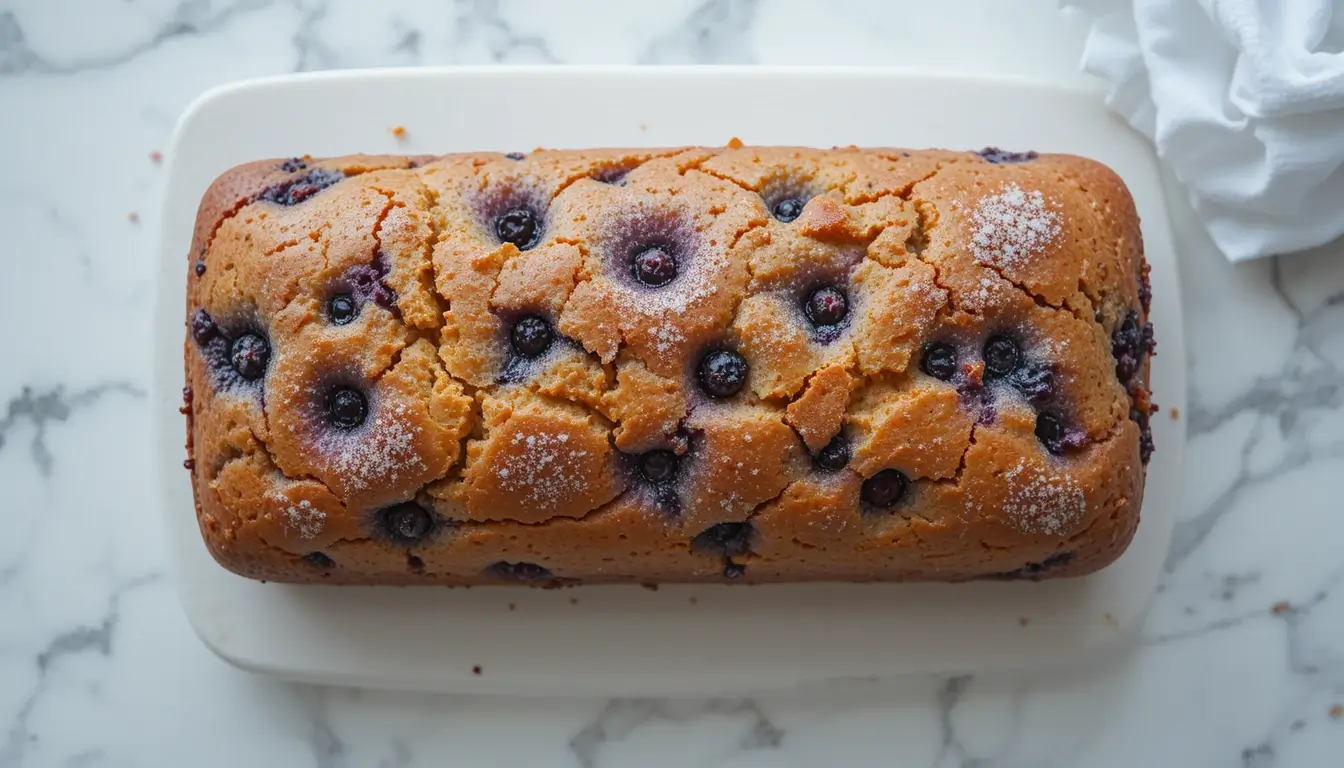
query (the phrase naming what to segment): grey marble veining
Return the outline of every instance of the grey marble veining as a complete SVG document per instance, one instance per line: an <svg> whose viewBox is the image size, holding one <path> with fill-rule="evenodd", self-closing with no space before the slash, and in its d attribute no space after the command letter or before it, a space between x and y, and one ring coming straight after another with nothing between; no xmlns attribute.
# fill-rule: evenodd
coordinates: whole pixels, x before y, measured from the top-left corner
<svg viewBox="0 0 1344 768"><path fill-rule="evenodd" d="M827 5L795 0L669 0L660 3L406 0L382 4L303 0L10 0L0 10L0 224L7 233L0 338L0 625L0 766L294 765L331 766L715 766L814 765L1012 768L1158 765L1314 768L1337 765L1344 750L1344 686L1344 517L1344 245L1234 268L1220 259L1175 200L1190 354L1188 483L1161 588L1136 644L1081 667L1032 674L863 681L741 700L526 700L365 692L278 682L229 669L196 641L175 600L154 505L148 425L150 274L162 171L150 154L165 147L175 116L206 87L242 77L340 67L509 63L818 63L919 65L941 70L1009 72L1085 83L1072 69L1082 42L1080 21L1056 17L1052 2L976 3L974 10L918 5L894 14L879 0Z"/></svg>

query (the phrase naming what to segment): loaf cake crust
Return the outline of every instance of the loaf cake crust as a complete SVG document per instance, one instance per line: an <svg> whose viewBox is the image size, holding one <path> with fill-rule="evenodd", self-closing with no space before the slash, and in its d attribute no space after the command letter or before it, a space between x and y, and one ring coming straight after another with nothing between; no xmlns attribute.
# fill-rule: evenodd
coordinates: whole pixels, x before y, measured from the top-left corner
<svg viewBox="0 0 1344 768"><path fill-rule="evenodd" d="M215 181L201 202L190 251L185 352L188 466L204 543L220 565L255 580L350 584L508 584L955 580L1075 576L1101 568L1123 553L1138 523L1150 436L1148 285L1138 218L1124 182L1099 162L1031 152L742 147L721 148L617 149L271 160L235 167Z"/></svg>

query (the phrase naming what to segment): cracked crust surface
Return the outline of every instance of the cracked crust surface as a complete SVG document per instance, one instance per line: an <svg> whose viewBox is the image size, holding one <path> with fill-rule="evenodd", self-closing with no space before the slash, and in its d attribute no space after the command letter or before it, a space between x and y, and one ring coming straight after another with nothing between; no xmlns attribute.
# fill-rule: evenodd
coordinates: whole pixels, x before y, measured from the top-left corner
<svg viewBox="0 0 1344 768"><path fill-rule="evenodd" d="M189 460L200 528L209 552L227 569L257 580L354 584L499 584L954 580L1074 576L1101 568L1122 554L1137 525L1143 489L1149 397L1146 274L1137 216L1121 179L1093 160L1055 154L998 164L975 152L732 147L534 152L521 160L498 154L274 160L239 166L216 179L200 205L190 256L185 349ZM735 350L750 368L740 394L709 398L696 377L700 358L717 348ZM675 254L677 277L656 289L633 280L629 259L650 246ZM510 344L510 330L522 317L541 317L556 335L544 354L522 358ZM539 235L525 251L498 238L495 217L521 207L537 215ZM838 287L848 301L843 322L822 328L802 308L817 286ZM265 374L248 380L231 367L232 341L250 333L266 341ZM353 430L332 426L331 394L342 388L362 393L367 413ZM895 505L875 507L872 486L895 470L905 481ZM1007 337L1017 350L1008 374L988 363L990 341ZM641 463L654 454L674 458L673 478L653 481ZM824 469L815 458L834 442L847 448L843 468ZM940 371L928 361L932 344L954 350L955 367ZM351 296L358 314L337 324L330 301ZM792 221L772 215L786 198L804 203ZM201 311L214 323L209 333L192 333Z"/></svg>

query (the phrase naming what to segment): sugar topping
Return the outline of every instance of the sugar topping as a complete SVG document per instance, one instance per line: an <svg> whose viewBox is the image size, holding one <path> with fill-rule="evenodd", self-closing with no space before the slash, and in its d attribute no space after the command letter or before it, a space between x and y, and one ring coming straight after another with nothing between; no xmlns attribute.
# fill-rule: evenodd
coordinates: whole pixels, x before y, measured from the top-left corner
<svg viewBox="0 0 1344 768"><path fill-rule="evenodd" d="M1021 268L1026 266L1031 258L1044 252L1061 232L1061 218L1039 190L1026 191L1015 183L1004 186L999 193L981 198L972 214L973 230L971 246L976 263L1002 268Z"/></svg>
<svg viewBox="0 0 1344 768"><path fill-rule="evenodd" d="M318 440L318 447L330 460L332 470L353 489L364 490L399 481L403 472L423 471L426 467L415 447L415 436L422 428L405 422L405 406L398 405L384 410L369 428L350 434L328 431Z"/></svg>
<svg viewBox="0 0 1344 768"><path fill-rule="evenodd" d="M1086 511L1085 495L1067 470L1056 470L1049 465L1034 465L1021 458L1017 464L1002 475L1008 490L1003 502L1002 512L1025 533L1054 536L1068 532L1082 520ZM982 509L982 505L967 499L967 509L973 513Z"/></svg>
<svg viewBox="0 0 1344 768"><path fill-rule="evenodd" d="M284 526L287 531L295 531L301 538L311 539L321 534L327 517L326 513L316 508L307 500L301 500L297 504L284 509Z"/></svg>
<svg viewBox="0 0 1344 768"><path fill-rule="evenodd" d="M556 509L587 489L588 450L574 450L569 444L572 436L566 432L530 432L520 431L514 433L509 441L510 448L503 452L500 463L495 470L501 488L518 496L524 503L542 510Z"/></svg>

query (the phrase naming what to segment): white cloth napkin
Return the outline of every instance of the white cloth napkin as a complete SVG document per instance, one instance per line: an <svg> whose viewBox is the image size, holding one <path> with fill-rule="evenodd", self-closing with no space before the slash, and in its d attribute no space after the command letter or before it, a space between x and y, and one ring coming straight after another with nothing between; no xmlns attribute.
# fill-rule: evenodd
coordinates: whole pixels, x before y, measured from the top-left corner
<svg viewBox="0 0 1344 768"><path fill-rule="evenodd" d="M1188 191L1193 205L1214 241L1232 262L1310 248L1344 235L1344 0L1062 0L1062 6L1078 8L1096 15L1083 55L1082 68L1110 82L1107 104L1155 142L1158 154Z"/></svg>

